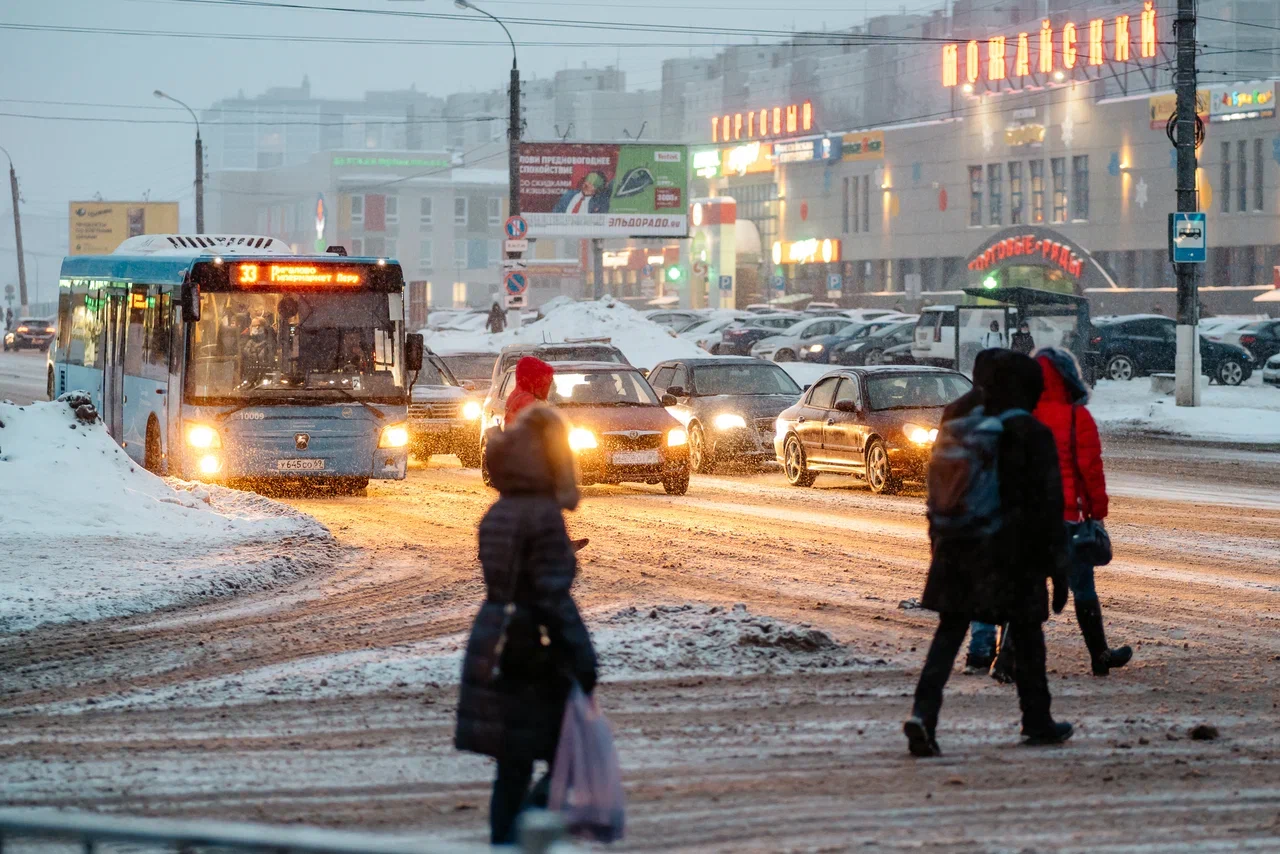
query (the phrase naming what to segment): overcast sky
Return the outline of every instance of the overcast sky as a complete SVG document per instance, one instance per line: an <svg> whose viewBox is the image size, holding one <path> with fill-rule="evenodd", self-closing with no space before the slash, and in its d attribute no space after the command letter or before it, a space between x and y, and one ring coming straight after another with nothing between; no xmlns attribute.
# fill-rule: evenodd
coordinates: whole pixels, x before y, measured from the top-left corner
<svg viewBox="0 0 1280 854"><path fill-rule="evenodd" d="M23 191L23 216L29 283L39 270L43 299L51 298L66 240L67 201L101 195L107 199L179 200L184 229L193 222L192 127L184 110L154 99L151 92L159 87L200 110L241 90L251 97L272 86L296 85L308 74L314 97L358 97L367 90L415 87L433 94L505 86L510 53L497 26L488 20L440 20L345 12L253 7L254 0L3 0L0 5L0 50L0 142L13 156ZM658 88L664 57L709 53L735 38L697 33L698 28L749 28L773 32L846 27L873 15L942 8L945 0L700 0L695 4L674 0L488 0L481 5L498 16L613 23L660 23L685 25L696 32L674 35L511 24L525 76L547 76L564 67L619 64L627 72L629 88ZM173 33L355 38L494 41L491 45L346 44L175 37ZM450 0L267 0L292 5L331 6L398 12L459 13ZM12 223L7 192L0 204L0 283L17 282ZM572 48L535 44L548 41L576 43ZM122 30L160 35L133 35L103 30ZM26 119L12 114L62 118Z"/></svg>

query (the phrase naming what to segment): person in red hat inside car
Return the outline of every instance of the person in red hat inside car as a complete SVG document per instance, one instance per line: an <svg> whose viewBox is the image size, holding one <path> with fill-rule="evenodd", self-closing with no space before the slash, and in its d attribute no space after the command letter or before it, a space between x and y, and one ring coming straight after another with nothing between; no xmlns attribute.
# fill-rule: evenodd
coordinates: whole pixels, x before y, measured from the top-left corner
<svg viewBox="0 0 1280 854"><path fill-rule="evenodd" d="M553 383L554 370L551 365L533 356L524 356L517 363L515 371L516 385L506 402L504 420L508 423L513 423L521 411L538 402L546 402Z"/></svg>

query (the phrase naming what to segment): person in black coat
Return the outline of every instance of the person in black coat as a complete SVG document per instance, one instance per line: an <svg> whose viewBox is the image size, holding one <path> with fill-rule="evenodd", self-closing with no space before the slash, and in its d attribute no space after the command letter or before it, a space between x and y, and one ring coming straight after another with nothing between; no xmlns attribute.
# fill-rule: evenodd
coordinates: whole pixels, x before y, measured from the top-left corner
<svg viewBox="0 0 1280 854"><path fill-rule="evenodd" d="M983 351L974 365L974 391L952 404L944 417L959 417L980 404L987 415L999 415L1016 408L1027 412L1004 420L998 454L999 489L1004 522L1001 528L987 538L964 541L932 539L933 555L921 605L939 613L939 623L918 682L911 718L903 725L911 754L930 757L941 754L935 736L944 687L971 620L1009 625L1017 658L1015 674L1021 708L1023 739L1030 744L1059 744L1071 736L1071 724L1053 721L1045 667L1045 646L1042 625L1049 617L1047 579L1054 579L1053 610L1060 613L1067 600L1066 543L1061 522L1062 492L1056 446L1051 432L1030 415L1040 396L1044 382L1038 365L1029 357L1007 350Z"/></svg>
<svg viewBox="0 0 1280 854"><path fill-rule="evenodd" d="M555 755L567 696L574 679L588 695L595 687L597 663L589 635L570 592L578 568L561 510L576 508L578 501L575 467L564 418L550 407L535 404L503 431L495 431L486 446L486 465L500 497L480 521L479 550L487 596L474 621L463 662L455 738L456 748L493 757L498 762L489 815L493 845L514 844L517 817L525 805L545 806L550 769L531 794L534 761L551 762Z"/></svg>

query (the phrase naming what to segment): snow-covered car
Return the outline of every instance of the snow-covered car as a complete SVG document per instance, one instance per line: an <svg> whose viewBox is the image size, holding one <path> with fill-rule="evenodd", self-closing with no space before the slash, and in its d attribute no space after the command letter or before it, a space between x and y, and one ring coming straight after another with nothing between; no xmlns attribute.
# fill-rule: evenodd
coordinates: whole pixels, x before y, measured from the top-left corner
<svg viewBox="0 0 1280 854"><path fill-rule="evenodd" d="M23 349L47 350L55 338L55 325L53 320L42 318L19 318L12 331L7 332L3 338L3 351L17 351Z"/></svg>
<svg viewBox="0 0 1280 854"><path fill-rule="evenodd" d="M914 315L909 315L903 312L892 309L868 308L850 309L841 312L845 315L861 322L867 322L883 320L905 319L909 317L914 319Z"/></svg>
<svg viewBox="0 0 1280 854"><path fill-rule="evenodd" d="M644 312L644 317L652 322L668 327L678 333L682 333L703 322L706 318L705 314L696 310L688 309L658 309Z"/></svg>
<svg viewBox="0 0 1280 854"><path fill-rule="evenodd" d="M411 390L411 398L408 408L408 421L411 452L423 462L437 454L454 454L465 468L478 468L480 464L480 423L483 396L474 390L474 385L468 388L452 374L445 362L436 354L428 354Z"/></svg>
<svg viewBox="0 0 1280 854"><path fill-rule="evenodd" d="M1271 357L1265 364L1262 373L1262 383L1280 388L1280 354Z"/></svg>
<svg viewBox="0 0 1280 854"><path fill-rule="evenodd" d="M857 322L850 318L842 316L809 318L791 326L782 333L758 341L751 349L750 355L757 358L780 362L796 361L802 347L816 339L832 335Z"/></svg>

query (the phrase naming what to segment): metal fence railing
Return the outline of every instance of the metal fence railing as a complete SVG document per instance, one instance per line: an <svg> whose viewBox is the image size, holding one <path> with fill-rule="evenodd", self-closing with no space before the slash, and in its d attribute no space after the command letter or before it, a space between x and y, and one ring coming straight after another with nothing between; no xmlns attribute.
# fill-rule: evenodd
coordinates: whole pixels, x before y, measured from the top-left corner
<svg viewBox="0 0 1280 854"><path fill-rule="evenodd" d="M62 841L76 845L83 854L92 854L108 845L145 846L185 854L211 850L284 854L479 854L496 850L484 845L446 842L426 843L380 834L309 827L300 828L203 820L173 820L104 815L33 808L0 808L0 852L12 852L16 840L35 839ZM525 854L568 854L574 849L563 841L563 827L554 815L532 811L521 818L521 842L516 850Z"/></svg>

